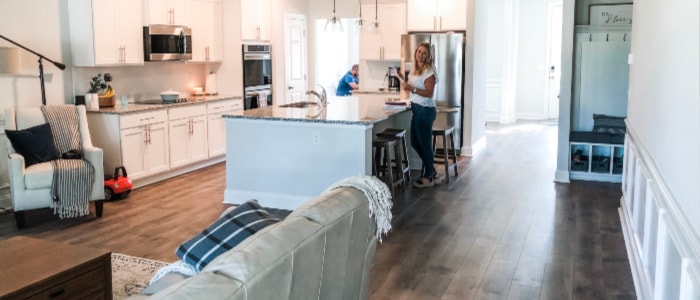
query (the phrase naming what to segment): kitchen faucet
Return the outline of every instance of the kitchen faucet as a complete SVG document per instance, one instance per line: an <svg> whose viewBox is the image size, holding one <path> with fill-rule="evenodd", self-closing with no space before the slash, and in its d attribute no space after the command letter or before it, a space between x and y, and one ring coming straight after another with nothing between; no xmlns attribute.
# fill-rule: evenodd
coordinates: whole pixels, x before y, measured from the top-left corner
<svg viewBox="0 0 700 300"><path fill-rule="evenodd" d="M325 88L319 84L317 84L321 89L322 90L322 94L320 94L314 90L310 90L306 92L306 95L312 94L316 96L319 100L321 103L321 105L324 109L327 105L327 94Z"/></svg>

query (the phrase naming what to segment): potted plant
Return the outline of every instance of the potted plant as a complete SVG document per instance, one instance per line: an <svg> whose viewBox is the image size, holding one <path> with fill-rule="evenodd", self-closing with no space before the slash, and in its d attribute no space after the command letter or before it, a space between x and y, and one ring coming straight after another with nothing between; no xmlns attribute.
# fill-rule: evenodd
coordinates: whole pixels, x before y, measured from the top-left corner
<svg viewBox="0 0 700 300"><path fill-rule="evenodd" d="M109 107L114 106L115 100L115 94L113 88L107 83L112 81L112 76L108 73L99 73L97 76L93 77L90 83L90 90L87 92L90 94L98 94L99 107ZM97 108L93 105L91 105L92 108Z"/></svg>

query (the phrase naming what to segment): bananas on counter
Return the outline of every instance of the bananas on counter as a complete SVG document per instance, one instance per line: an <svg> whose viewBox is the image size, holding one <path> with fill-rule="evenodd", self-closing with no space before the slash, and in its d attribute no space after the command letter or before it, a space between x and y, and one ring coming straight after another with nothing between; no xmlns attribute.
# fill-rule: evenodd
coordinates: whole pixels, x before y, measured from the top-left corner
<svg viewBox="0 0 700 300"><path fill-rule="evenodd" d="M99 97L103 97L108 98L114 96L115 93L114 92L113 88L109 85L108 85L104 92L99 95Z"/></svg>

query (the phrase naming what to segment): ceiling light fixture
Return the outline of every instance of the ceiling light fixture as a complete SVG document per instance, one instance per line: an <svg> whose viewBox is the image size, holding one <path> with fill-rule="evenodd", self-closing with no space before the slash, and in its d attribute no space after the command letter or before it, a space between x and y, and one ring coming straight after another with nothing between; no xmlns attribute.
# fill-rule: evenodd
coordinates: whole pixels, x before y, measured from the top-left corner
<svg viewBox="0 0 700 300"><path fill-rule="evenodd" d="M335 15L335 0L333 0L333 13L331 17L327 20L324 30L326 31L337 32L342 32L343 30L342 25L340 21Z"/></svg>
<svg viewBox="0 0 700 300"><path fill-rule="evenodd" d="M359 18L355 23L355 31L358 33L362 31L363 29L367 27L364 23L366 23L365 22L362 17L362 5L361 0L358 1L360 5L359 8Z"/></svg>
<svg viewBox="0 0 700 300"><path fill-rule="evenodd" d="M375 18L374 22L371 22L369 28L368 27L368 32L372 34L380 34L382 33L382 29L380 24L378 20L378 5L377 0L375 0Z"/></svg>

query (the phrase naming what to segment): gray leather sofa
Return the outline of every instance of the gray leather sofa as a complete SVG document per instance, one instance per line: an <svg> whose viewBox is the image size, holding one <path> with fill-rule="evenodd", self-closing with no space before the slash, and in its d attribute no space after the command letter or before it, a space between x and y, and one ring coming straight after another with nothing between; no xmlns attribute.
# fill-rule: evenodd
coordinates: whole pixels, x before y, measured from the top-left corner
<svg viewBox="0 0 700 300"><path fill-rule="evenodd" d="M149 299L253 299L257 300L272 299L368 299L369 276L376 245L376 223L369 216L368 200L362 192L354 188L342 187L323 194L311 200L295 210L284 220L265 228L215 259L197 275L174 284L152 295ZM132 298L147 298L143 294Z"/></svg>

